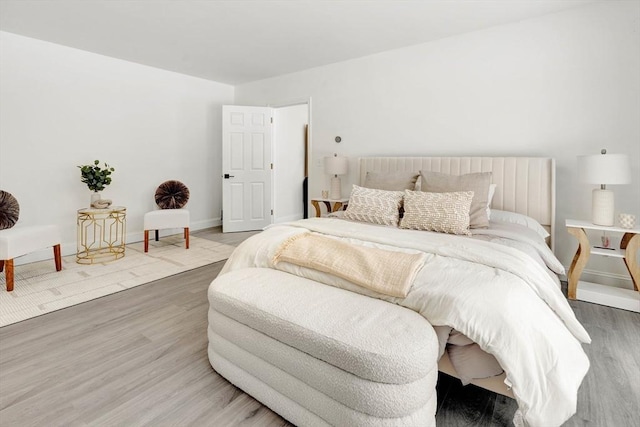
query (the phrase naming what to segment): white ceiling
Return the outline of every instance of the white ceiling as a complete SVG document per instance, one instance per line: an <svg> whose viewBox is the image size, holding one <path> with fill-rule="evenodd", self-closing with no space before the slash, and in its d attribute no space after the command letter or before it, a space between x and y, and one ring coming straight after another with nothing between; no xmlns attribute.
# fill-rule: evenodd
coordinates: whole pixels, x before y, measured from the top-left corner
<svg viewBox="0 0 640 427"><path fill-rule="evenodd" d="M497 25L514 22L587 4L594 0L417 0L408 1L352 0L278 1L112 0L0 0L0 30L5 31L168 70L234 85L329 64Z"/></svg>

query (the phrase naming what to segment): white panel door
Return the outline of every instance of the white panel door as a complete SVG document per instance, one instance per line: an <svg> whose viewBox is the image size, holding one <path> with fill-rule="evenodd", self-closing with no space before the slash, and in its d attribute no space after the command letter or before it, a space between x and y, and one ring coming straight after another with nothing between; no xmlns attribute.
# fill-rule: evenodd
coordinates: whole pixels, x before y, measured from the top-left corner
<svg viewBox="0 0 640 427"><path fill-rule="evenodd" d="M223 106L223 144L222 148L223 198L223 211L222 216L223 232L259 230L272 223L271 189L272 173L271 165L272 147L271 108L263 107L231 106Z"/></svg>

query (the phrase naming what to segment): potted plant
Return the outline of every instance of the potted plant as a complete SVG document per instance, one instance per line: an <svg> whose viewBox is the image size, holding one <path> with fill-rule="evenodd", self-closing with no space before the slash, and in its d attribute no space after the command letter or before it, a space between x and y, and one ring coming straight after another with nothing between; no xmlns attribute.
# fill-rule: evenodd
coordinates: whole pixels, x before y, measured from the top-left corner
<svg viewBox="0 0 640 427"><path fill-rule="evenodd" d="M93 193L91 199L91 205L100 198L99 192L105 189L112 181L111 174L116 170L105 162L103 168L99 166L100 162L99 160L95 160L93 165L86 165L78 166L81 171L81 182L85 183Z"/></svg>

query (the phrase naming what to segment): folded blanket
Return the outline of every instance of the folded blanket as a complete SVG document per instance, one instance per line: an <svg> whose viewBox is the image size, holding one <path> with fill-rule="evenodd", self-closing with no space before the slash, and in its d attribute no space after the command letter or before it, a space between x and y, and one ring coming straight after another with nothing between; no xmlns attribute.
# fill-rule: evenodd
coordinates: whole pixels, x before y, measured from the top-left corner
<svg viewBox="0 0 640 427"><path fill-rule="evenodd" d="M277 251L273 259L274 266L280 262L285 262L331 274L371 290L394 297L406 297L418 272L425 262L427 256L423 253L406 253L356 245L315 234L305 233L293 237L284 242Z"/></svg>

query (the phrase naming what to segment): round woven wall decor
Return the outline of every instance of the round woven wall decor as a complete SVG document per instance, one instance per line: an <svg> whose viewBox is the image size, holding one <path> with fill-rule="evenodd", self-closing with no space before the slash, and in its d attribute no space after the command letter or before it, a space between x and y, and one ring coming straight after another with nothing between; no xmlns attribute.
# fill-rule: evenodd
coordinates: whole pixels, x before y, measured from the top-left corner
<svg viewBox="0 0 640 427"><path fill-rule="evenodd" d="M8 192L0 190L0 229L7 229L13 227L18 220L19 216L19 204L16 198Z"/></svg>
<svg viewBox="0 0 640 427"><path fill-rule="evenodd" d="M186 205L189 199L189 189L184 184L179 181L174 180L170 180L161 184L157 189L155 193L155 203L162 209L179 209Z"/></svg>

